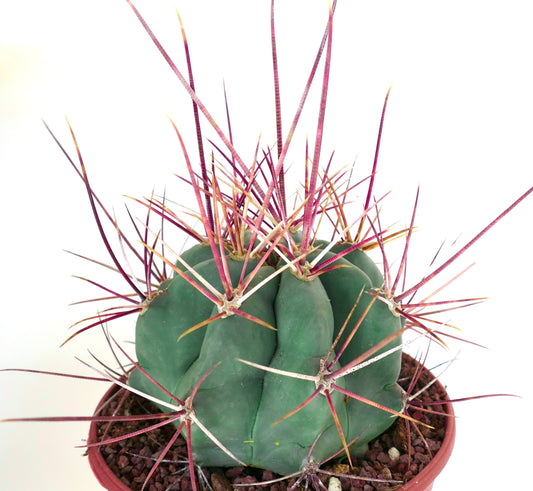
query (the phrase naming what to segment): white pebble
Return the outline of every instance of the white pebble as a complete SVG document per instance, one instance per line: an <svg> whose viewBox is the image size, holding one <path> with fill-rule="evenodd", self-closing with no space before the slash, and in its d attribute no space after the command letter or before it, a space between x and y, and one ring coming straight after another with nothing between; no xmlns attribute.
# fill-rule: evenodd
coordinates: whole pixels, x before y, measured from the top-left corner
<svg viewBox="0 0 533 491"><path fill-rule="evenodd" d="M331 477L329 480L328 487L328 491L341 491L342 489L341 482L338 478L334 477Z"/></svg>
<svg viewBox="0 0 533 491"><path fill-rule="evenodd" d="M397 461L400 457L400 453L399 450L394 447L391 447L388 451L389 458L393 461Z"/></svg>

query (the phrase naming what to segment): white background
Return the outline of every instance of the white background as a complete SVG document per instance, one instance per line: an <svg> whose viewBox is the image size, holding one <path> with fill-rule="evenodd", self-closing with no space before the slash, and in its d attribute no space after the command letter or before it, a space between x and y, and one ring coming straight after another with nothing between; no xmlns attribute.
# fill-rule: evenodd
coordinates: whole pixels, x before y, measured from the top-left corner
<svg viewBox="0 0 533 491"><path fill-rule="evenodd" d="M108 357L99 333L88 334L59 349L72 322L96 312L92 306L68 307L69 303L100 294L69 275L76 274L106 281L100 269L64 253L63 248L105 260L81 183L41 124L43 117L72 153L65 116L72 122L94 185L104 202L124 220L123 195L143 196L166 185L179 201L179 184L173 173L183 171L183 159L165 113L178 123L194 150L189 100L123 0L16 2L0 1L0 133L1 267L0 366L89 373L72 358L76 354L88 359L87 348ZM363 2L340 0L334 24L334 52L323 159L334 149L338 166L356 161L360 177L369 173L383 98L392 84L379 167L377 195L392 191L384 211L386 224L407 225L417 185L421 186L420 204L408 284L429 272L428 262L443 240L443 257L455 250L451 242L465 243L533 183L531 47L533 40L527 1ZM446 297L491 296L482 306L450 314L449 320L463 328L465 337L487 346L487 350L451 342L449 352L433 348L431 360L444 361L461 354L443 378L453 398L508 391L522 396L456 404L458 435L453 455L433 490L524 489L531 485L527 465L531 436L532 392L529 374L531 316L530 299L532 197L495 228L460 261L455 272L475 261L477 266L448 289ZM189 35L199 94L219 121L225 125L222 84L226 82L236 144L246 161L251 158L260 131L263 143L274 143L273 95L269 46L269 1L176 1ZM86 434L88 424L0 424L0 490L98 490L98 486L78 446ZM277 22L284 118L287 130L327 19L326 0L279 2ZM1 417L90 414L104 390L103 385L28 374L0 373ZM184 68L181 41L173 1L137 1L138 6L176 60ZM291 159L296 173L302 168L305 135L315 133L317 85L303 119ZM119 340L131 339L132 319L111 327Z"/></svg>

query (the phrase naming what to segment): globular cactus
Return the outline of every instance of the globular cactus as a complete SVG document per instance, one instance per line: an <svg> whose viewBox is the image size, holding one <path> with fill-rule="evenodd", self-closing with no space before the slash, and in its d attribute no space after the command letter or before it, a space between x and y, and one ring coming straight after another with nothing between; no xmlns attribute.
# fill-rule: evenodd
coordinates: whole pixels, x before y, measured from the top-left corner
<svg viewBox="0 0 533 491"><path fill-rule="evenodd" d="M183 76L133 5L132 9L192 99L198 143L199 170L195 170L180 132L173 122L188 173L185 179L195 194L197 211L173 212L165 199L152 197L140 202L149 210L144 230L135 223L136 233L144 245L140 253L98 199L92 187L73 133L80 166L68 157L85 184L95 219L115 268L140 299L91 282L129 305L106 310L70 337L91 328L131 314L137 314L135 341L137 359L125 385L121 379L101 370L103 376L157 403L186 439L192 485L196 490L194 466L232 466L237 463L266 469L285 475L299 473L309 476L318 489L324 487L315 475L319 464L342 452L351 465L351 456L365 452L368 442L383 432L399 417L412 420L408 411L409 401L398 384L404 332L408 329L440 344L445 333L432 328L431 313L477 302L473 298L449 301L413 300L418 291L441 272L529 194L531 188L454 255L412 286L405 288L405 266L414 223L396 232L381 228L378 199L373 201L375 174L387 97L383 109L374 162L369 178L357 184L366 187L366 198L353 216L348 217L348 197L353 190L350 168L335 172L320 163L329 78L334 1L319 50L290 129L283 136L276 54L273 48L277 126L276 156L269 147L247 164L195 92L187 41L184 34L189 79ZM321 58L325 58L321 100L313 155L305 154L301 175L304 186L294 191L294 205L290 209L284 162ZM151 237L150 218L155 212L166 226L173 225L197 242L180 254L171 254L162 228ZM142 265L142 275L132 274L114 252L103 226L103 213L110 220L124 251L129 250ZM211 169L206 163L200 117L202 113L221 141L214 144ZM391 269L385 246L389 241L405 239L405 246L396 270ZM203 225L201 231L186 222L191 215ZM383 265L378 267L368 252L374 249ZM158 465L172 442L160 454Z"/></svg>
<svg viewBox="0 0 533 491"><path fill-rule="evenodd" d="M205 373L217 365L202 384L194 399L194 411L199 420L243 463L287 474L298 471L311 455L316 462L321 462L343 447L343 443L358 438L352 452L363 450L367 442L384 431L394 420L391 413L344 395L350 392L395 411L402 410L402 391L396 383L400 368L400 351L353 373L343 376L334 373L389 337L393 338L374 355L400 345L402 319L378 296L383 280L378 269L360 249L355 249L345 258L337 258L334 252L325 253L323 260L334 259L327 272L311 274L310 261L323 251L321 247L310 254L299 268L279 270L286 264L274 251L263 252L271 265L260 264L258 258L249 259L230 250L224 258L232 285L233 303L243 314L225 311L181 276L173 278L148 305L136 322L136 351L140 365L155 379L181 400L185 400ZM216 288L222 290L217 263L209 246L200 243L183 254L192 270ZM192 445L197 464L213 466L233 466L236 460L217 447L199 428L192 432ZM166 399L159 389L138 370L130 376L130 384L146 393ZM242 360L298 374L322 377L316 382L270 372L245 364ZM318 395L298 412L274 424L318 391ZM239 297L261 284L260 288L241 303ZM302 245L294 240L291 249L297 251ZM241 294L237 285L248 284ZM340 422L342 433L337 429L335 418ZM202 326L188 333L192 326Z"/></svg>

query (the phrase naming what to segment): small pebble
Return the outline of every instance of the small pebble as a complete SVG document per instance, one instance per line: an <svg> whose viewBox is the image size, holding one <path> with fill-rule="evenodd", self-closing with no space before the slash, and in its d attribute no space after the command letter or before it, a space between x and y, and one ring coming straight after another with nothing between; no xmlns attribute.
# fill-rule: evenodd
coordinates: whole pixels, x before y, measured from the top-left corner
<svg viewBox="0 0 533 491"><path fill-rule="evenodd" d="M396 461L400 458L400 454L399 450L395 447L391 447L388 451L389 458L393 461L395 462Z"/></svg>
<svg viewBox="0 0 533 491"><path fill-rule="evenodd" d="M384 452L379 452L376 458L380 463L384 464L388 464L390 461L390 459L388 455Z"/></svg>
<svg viewBox="0 0 533 491"><path fill-rule="evenodd" d="M211 479L211 483L213 487L214 491L231 491L232 487L230 483L226 478L226 477L221 474L215 473L213 473Z"/></svg>
<svg viewBox="0 0 533 491"><path fill-rule="evenodd" d="M341 482L338 478L334 477L331 477L329 480L328 487L328 491L341 491L342 489Z"/></svg>
<svg viewBox="0 0 533 491"><path fill-rule="evenodd" d="M388 480L392 479L392 474L389 468L386 467L382 469L378 475L380 478Z"/></svg>
<svg viewBox="0 0 533 491"><path fill-rule="evenodd" d="M117 461L118 467L121 469L123 469L129 465L129 460L126 456L122 455L120 455Z"/></svg>

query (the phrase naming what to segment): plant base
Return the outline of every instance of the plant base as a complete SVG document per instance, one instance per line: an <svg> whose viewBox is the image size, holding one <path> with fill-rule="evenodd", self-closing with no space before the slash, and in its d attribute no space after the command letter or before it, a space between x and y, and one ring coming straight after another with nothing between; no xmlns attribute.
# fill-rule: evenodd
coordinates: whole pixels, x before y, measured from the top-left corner
<svg viewBox="0 0 533 491"><path fill-rule="evenodd" d="M372 442L365 457L354 461L354 470L360 477L401 480L405 484L388 484L345 478L340 479L343 489L362 491L379 490L430 491L434 480L446 464L451 453L455 439L455 425L452 406L450 402L443 407L432 406L432 410L440 411L444 410L451 416L445 417L420 412L414 416L432 426L435 430L422 429L423 438L411 429L411 452L408 454L406 423L402 420L396 422L389 430ZM91 448L88 452L90 465L100 484L109 491L121 491L140 490L148 473L160 451L175 431L174 426L168 425L152 432L114 444ZM231 468L208 468L200 470L200 478L210 483L215 491L231 490L233 484L248 484L242 490L265 489L284 491L294 483L295 479L283 481L268 487L259 487L253 483L277 478L271 472L252 468L235 467ZM156 472L145 489L149 491L191 489L187 463L185 441L180 437ZM98 407L102 409L102 414L143 414L155 410L151 404L139 397L113 386L104 396ZM90 442L126 434L146 426L144 422L91 424L89 438ZM426 401L448 399L444 387L437 381L428 392L422 394ZM404 353L401 378L408 382L416 367L416 362ZM325 466L328 470L338 473L348 473L350 468L341 461ZM425 368L418 384L423 386L434 376ZM391 460L387 451L392 447L397 448L401 454L397 460ZM323 475L326 488L329 476ZM120 407L121 413L114 413Z"/></svg>

